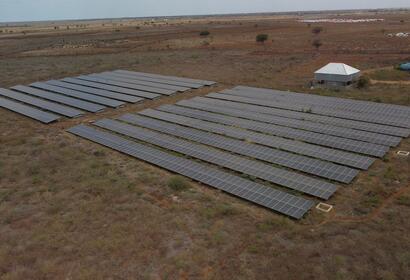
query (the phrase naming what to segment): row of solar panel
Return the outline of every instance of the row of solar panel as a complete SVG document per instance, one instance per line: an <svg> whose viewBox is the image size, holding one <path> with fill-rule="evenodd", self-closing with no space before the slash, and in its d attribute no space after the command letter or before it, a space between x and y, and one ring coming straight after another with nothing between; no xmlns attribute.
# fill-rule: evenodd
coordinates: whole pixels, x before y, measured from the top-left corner
<svg viewBox="0 0 410 280"><path fill-rule="evenodd" d="M153 99L173 94L177 92L183 92L191 89L214 84L214 82L167 76L121 70L116 71L77 77L73 78L65 78L59 81L53 80L45 82L37 82L27 86L18 85L9 89L0 89L0 107L5 108L45 123L49 123L58 120L63 116L72 118L80 116L88 112L96 113L109 107L114 108L124 105L126 103L137 103L147 99Z"/></svg>
<svg viewBox="0 0 410 280"><path fill-rule="evenodd" d="M150 110L144 110L141 114L158 119L167 121L205 131L255 143L265 146L280 150L307 156L353 167L365 170L374 162L374 158L328 148L310 144L299 141L292 140L250 131L239 128L198 120L200 121L190 118L175 116L162 112Z"/></svg>
<svg viewBox="0 0 410 280"><path fill-rule="evenodd" d="M243 141L245 138L235 139L224 136L214 134L211 126L208 130L200 124L196 123L189 123L184 119L177 116L174 119L172 115L155 110L147 109L138 114L148 117L144 119L139 116L127 115L120 118L119 119L130 123L149 128L197 142L254 158L278 165L321 177L341 182L350 183L359 172L355 169L301 155L299 155L268 147ZM205 129L205 132L200 130ZM182 127L187 126L191 128Z"/></svg>
<svg viewBox="0 0 410 280"><path fill-rule="evenodd" d="M230 101L220 99L201 97L197 97L188 101L194 101L199 103L203 103L207 105L217 106L226 108L239 110L243 112L251 113L255 113L267 115L267 117L274 116L278 116L291 119L302 120L337 126L343 128L349 128L361 131L364 131L393 136L404 137L408 137L410 134L410 129L394 127L384 125L365 122L345 119L315 114L270 107L267 107L238 102Z"/></svg>
<svg viewBox="0 0 410 280"><path fill-rule="evenodd" d="M309 200L292 195L252 181L242 178L238 176L209 166L205 164L196 162L192 160L179 157L152 147L134 142L110 133L100 131L83 125L80 125L69 129L69 132L118 151L153 164L170 171L175 172L192 179L218 189L252 202L297 219L302 218L306 212L313 208L314 202Z"/></svg>
<svg viewBox="0 0 410 280"><path fill-rule="evenodd" d="M409 128L410 124L405 122L403 119L391 118L386 117L375 114L363 114L354 112L350 112L341 110L337 110L318 106L312 106L305 104L296 103L291 100L274 101L254 98L254 96L245 97L237 95L230 94L226 94L228 91L223 91L224 94L219 93L215 93L207 95L208 97L231 101L244 103L268 107L279 108L289 110L315 114L319 115L330 116L343 119L354 120L358 120L364 122L373 123L391 126L395 126L403 128ZM236 91L230 91L231 92L238 92Z"/></svg>
<svg viewBox="0 0 410 280"><path fill-rule="evenodd" d="M247 112L242 110L227 108L225 106L215 105L210 105L202 103L196 99L184 100L177 103L178 105L195 109L236 117L283 126L325 134L362 141L389 146L397 146L400 142L402 138L393 136L358 130L354 129L319 123L307 120L301 120L288 118L280 116L273 116L256 112Z"/></svg>
<svg viewBox="0 0 410 280"><path fill-rule="evenodd" d="M336 190L338 187L330 183L305 176L294 172L286 171L258 161L248 159L242 156L239 156L203 145L184 140L165 134L123 123L115 120L104 119L93 123L102 128L142 141L188 156L208 162L268 181L272 183L288 187L288 188L322 198L327 200Z"/></svg>
<svg viewBox="0 0 410 280"><path fill-rule="evenodd" d="M221 93L248 98L252 98L265 101L274 102L286 102L291 103L296 105L308 107L310 110L315 111L315 110L324 111L332 110L340 114L348 114L359 115L378 121L390 122L390 124L394 124L400 126L406 127L406 123L402 121L404 116L408 118L409 112L401 112L394 114L383 114L383 109L380 113L374 112L368 112L364 110L362 111L358 108L354 108L354 106L339 106L336 104L330 103L324 104L308 98L300 98L284 95L275 95L273 94L269 95L258 93L252 91L240 90L226 90Z"/></svg>
<svg viewBox="0 0 410 280"><path fill-rule="evenodd" d="M160 110L170 113L212 122L239 127L251 130L281 137L303 141L310 143L343 150L369 155L381 157L385 155L389 148L385 146L329 135L287 127L254 121L223 115L171 105L167 105L157 108Z"/></svg>
<svg viewBox="0 0 410 280"><path fill-rule="evenodd" d="M284 99L286 98L309 104L320 104L343 110L352 111L356 111L362 113L367 113L380 114L389 116L408 117L410 113L410 108L406 106L390 104L386 104L366 101L351 100L343 98L314 95L309 95L300 93L281 91L268 89L264 89L241 86L238 86L232 89L247 92L252 92L253 94L257 94L258 98L262 98L273 99L277 98Z"/></svg>

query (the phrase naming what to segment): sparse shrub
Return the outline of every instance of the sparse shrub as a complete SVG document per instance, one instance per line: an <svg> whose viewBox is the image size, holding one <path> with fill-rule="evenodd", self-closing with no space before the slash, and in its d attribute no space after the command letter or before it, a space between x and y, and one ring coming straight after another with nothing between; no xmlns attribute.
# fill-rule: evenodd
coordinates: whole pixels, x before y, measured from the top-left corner
<svg viewBox="0 0 410 280"><path fill-rule="evenodd" d="M200 36L209 36L210 34L210 32L208 31L201 31L200 34Z"/></svg>
<svg viewBox="0 0 410 280"><path fill-rule="evenodd" d="M315 39L312 43L313 47L314 46L318 51L319 49L323 44L320 39Z"/></svg>
<svg viewBox="0 0 410 280"><path fill-rule="evenodd" d="M256 37L256 42L260 43L264 43L268 38L268 35L266 34L258 34Z"/></svg>
<svg viewBox="0 0 410 280"><path fill-rule="evenodd" d="M398 203L399 205L408 206L410 207L410 196L406 195L408 196L402 196L398 198Z"/></svg>
<svg viewBox="0 0 410 280"><path fill-rule="evenodd" d="M370 80L369 78L365 76L361 76L358 81L357 84L357 88L360 89L364 89L368 88L370 84Z"/></svg>
<svg viewBox="0 0 410 280"><path fill-rule="evenodd" d="M312 33L316 35L320 34L323 30L323 27L317 26L318 27L314 27L312 30Z"/></svg>
<svg viewBox="0 0 410 280"><path fill-rule="evenodd" d="M168 187L175 191L183 191L188 189L191 187L189 183L184 177L178 176L172 176L168 181L167 183Z"/></svg>

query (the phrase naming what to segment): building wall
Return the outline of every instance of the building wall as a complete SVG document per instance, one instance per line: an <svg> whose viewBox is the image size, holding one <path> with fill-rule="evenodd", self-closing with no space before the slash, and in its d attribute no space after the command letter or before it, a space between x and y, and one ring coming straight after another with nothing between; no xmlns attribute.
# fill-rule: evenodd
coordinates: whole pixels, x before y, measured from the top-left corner
<svg viewBox="0 0 410 280"><path fill-rule="evenodd" d="M344 75L324 74L315 74L315 80L318 81L334 82L339 83L344 83L353 82L359 78L360 76L360 71L359 73L352 75Z"/></svg>

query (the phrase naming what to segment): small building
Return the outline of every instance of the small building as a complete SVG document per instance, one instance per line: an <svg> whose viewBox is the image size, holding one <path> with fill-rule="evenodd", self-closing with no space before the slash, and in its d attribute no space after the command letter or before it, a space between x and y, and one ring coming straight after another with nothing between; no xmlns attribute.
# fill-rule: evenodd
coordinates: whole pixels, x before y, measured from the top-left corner
<svg viewBox="0 0 410 280"><path fill-rule="evenodd" d="M315 80L317 84L322 85L333 87L349 86L359 79L361 72L357 69L343 63L330 63L315 72Z"/></svg>
<svg viewBox="0 0 410 280"><path fill-rule="evenodd" d="M410 71L410 62L406 63L401 64L399 68L400 68L400 70L406 71Z"/></svg>

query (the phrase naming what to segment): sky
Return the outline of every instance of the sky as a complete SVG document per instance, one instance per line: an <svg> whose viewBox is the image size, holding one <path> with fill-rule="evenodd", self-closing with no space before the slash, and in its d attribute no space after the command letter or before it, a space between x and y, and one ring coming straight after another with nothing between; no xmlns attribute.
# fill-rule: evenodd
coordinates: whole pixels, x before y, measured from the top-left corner
<svg viewBox="0 0 410 280"><path fill-rule="evenodd" d="M391 8L410 7L410 0L345 0L341 1L335 0L204 0L200 1L190 0L0 0L0 22L51 20L80 19L158 16L189 15L267 12L274 12L316 10L353 9L384 8Z"/></svg>

